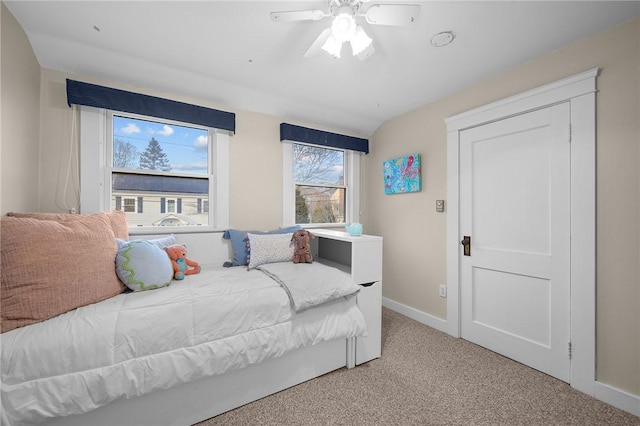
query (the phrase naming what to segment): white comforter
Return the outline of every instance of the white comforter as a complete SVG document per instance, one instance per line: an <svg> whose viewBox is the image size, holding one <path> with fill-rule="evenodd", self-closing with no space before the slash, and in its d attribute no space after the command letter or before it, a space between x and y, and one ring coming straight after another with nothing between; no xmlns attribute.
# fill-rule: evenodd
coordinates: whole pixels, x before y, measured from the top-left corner
<svg viewBox="0 0 640 426"><path fill-rule="evenodd" d="M165 288L144 292L123 294L96 304L84 307L44 322L13 330L1 335L2 405L2 424L13 425L38 422L50 418L87 412L121 398L130 398L260 362L294 349L328 340L363 335L365 331L365 320L355 304L355 298L338 300L295 314L291 307L287 293L273 280L260 271L206 266L200 275L192 275Z"/></svg>

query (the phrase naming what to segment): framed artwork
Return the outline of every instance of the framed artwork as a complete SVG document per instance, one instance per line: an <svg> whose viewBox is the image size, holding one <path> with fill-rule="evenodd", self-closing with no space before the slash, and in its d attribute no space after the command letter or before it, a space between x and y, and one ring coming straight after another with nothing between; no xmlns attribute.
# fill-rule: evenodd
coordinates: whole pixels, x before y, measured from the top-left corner
<svg viewBox="0 0 640 426"><path fill-rule="evenodd" d="M393 194L415 192L421 191L421 161L420 154L411 154L383 162L384 189L386 194Z"/></svg>

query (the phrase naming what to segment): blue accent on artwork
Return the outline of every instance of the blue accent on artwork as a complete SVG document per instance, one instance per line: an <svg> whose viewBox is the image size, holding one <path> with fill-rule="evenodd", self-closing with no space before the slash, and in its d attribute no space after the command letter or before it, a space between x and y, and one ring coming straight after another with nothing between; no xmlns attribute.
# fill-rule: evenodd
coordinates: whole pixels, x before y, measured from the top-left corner
<svg viewBox="0 0 640 426"><path fill-rule="evenodd" d="M68 105L74 104L144 115L154 117L167 119L235 132L235 113L223 111L185 103L152 96L86 83L67 79L67 95Z"/></svg>
<svg viewBox="0 0 640 426"><path fill-rule="evenodd" d="M386 194L392 194L414 192L418 192L422 190L421 181L421 161L420 154L412 154L383 162L384 190Z"/></svg>
<svg viewBox="0 0 640 426"><path fill-rule="evenodd" d="M340 134L323 131L285 123L280 123L280 141L286 140L307 143L324 146L363 152L369 154L369 143L368 139L359 138Z"/></svg>

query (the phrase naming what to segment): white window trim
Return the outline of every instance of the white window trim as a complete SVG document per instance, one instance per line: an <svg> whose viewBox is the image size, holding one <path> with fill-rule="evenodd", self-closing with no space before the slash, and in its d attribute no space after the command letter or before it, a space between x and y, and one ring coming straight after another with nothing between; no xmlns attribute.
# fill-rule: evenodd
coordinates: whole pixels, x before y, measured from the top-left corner
<svg viewBox="0 0 640 426"><path fill-rule="evenodd" d="M107 116L108 110L85 106L80 106L80 176L80 208L82 213L90 213L101 212L110 210L110 169L107 164L111 147L108 141ZM229 202L230 198L229 189L229 134L226 130L214 129L210 133L209 152L213 156L211 182L215 189L213 193L215 198L210 197L210 207L212 199L215 207L214 211L209 210L209 226L203 227L163 227L162 233L178 233L211 232L224 230L229 227ZM159 230L155 227L130 228L131 235L158 234Z"/></svg>
<svg viewBox="0 0 640 426"><path fill-rule="evenodd" d="M346 224L360 221L360 152L346 149L341 149L345 154L345 177L346 193L345 220ZM282 224L283 227L295 225L295 184L293 174L293 144L301 142L289 141L282 141L283 175L283 202L282 213L283 211ZM331 223L319 224L303 224L303 226L311 228L316 227L342 227L344 224L335 224ZM326 149L339 149L330 147L303 143L304 144Z"/></svg>

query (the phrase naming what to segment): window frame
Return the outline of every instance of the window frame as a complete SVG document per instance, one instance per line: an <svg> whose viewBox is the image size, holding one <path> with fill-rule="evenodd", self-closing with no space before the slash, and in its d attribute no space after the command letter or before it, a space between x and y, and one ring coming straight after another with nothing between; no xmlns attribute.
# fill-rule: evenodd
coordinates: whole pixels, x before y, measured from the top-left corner
<svg viewBox="0 0 640 426"><path fill-rule="evenodd" d="M316 186L345 188L345 223L310 223L298 224L306 228L314 228L343 227L347 224L360 221L360 152L342 148L337 148L297 141L283 140L281 144L282 146L283 164L283 189L282 226L291 226L296 224L295 217L295 195L296 183L294 180L294 153L293 144L305 145L325 149L338 150L344 152L344 185L318 185Z"/></svg>
<svg viewBox="0 0 640 426"><path fill-rule="evenodd" d="M80 204L82 213L91 213L111 210L111 172L122 170L112 167L112 115L124 116L156 122L207 129L209 137L208 158L211 169L207 175L199 175L199 177L205 176L209 181L209 201L213 200L215 209L208 212L210 223L206 226L169 226L165 227L143 226L129 226L130 235L177 233L214 232L229 228L229 131L212 128L194 124L123 112L85 106L73 106L79 109L80 121L80 144L81 148L80 163ZM179 173L171 173L171 175L182 175Z"/></svg>
<svg viewBox="0 0 640 426"><path fill-rule="evenodd" d="M168 214L178 214L177 207L178 203L177 202L177 198L169 197L168 196L165 200L166 205L165 209L165 213Z"/></svg>
<svg viewBox="0 0 640 426"><path fill-rule="evenodd" d="M136 197L124 197L124 195L121 199L122 206L122 210L126 212L124 213L129 213L138 214L138 198ZM133 211L129 212L127 212L126 207L126 201L129 200L133 201Z"/></svg>

